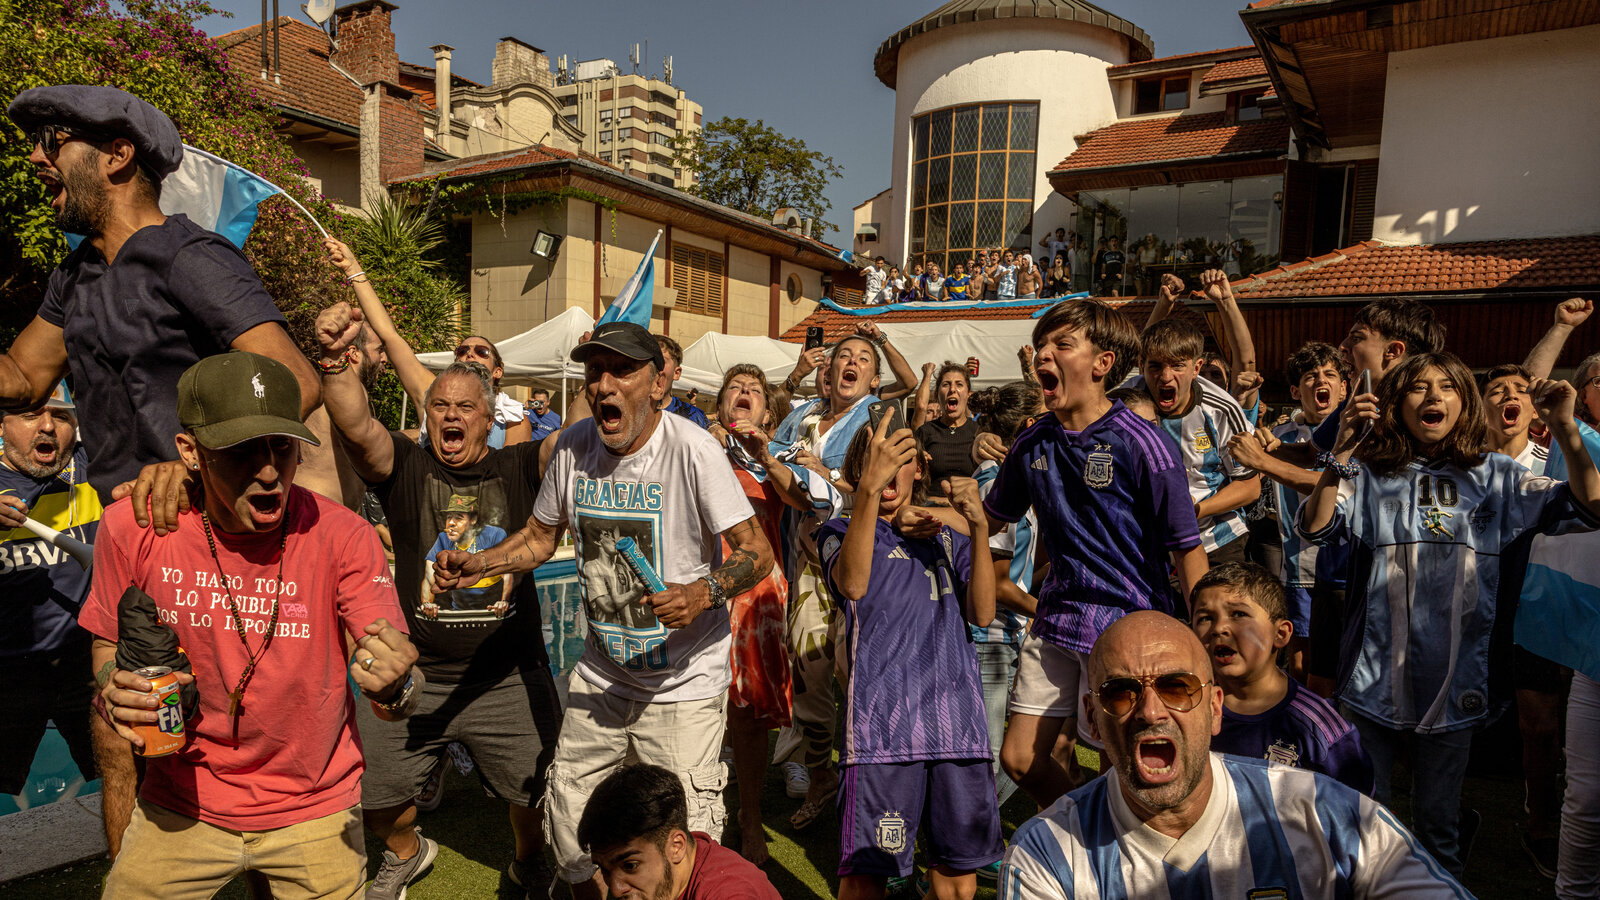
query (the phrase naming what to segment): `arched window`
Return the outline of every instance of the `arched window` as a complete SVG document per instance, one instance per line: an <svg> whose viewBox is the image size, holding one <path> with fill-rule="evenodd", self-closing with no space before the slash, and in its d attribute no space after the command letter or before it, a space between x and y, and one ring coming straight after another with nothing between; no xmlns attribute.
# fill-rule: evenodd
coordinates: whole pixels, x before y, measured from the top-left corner
<svg viewBox="0 0 1600 900"><path fill-rule="evenodd" d="M788 278L786 284L786 291L787 297L790 302L796 302L802 297L803 291L801 279L797 274L791 274Z"/></svg>
<svg viewBox="0 0 1600 900"><path fill-rule="evenodd" d="M913 118L913 164L910 244L912 260L937 263L948 273L955 262L964 262L982 249L1011 248L1030 251L1038 116L1038 103L988 103L944 108Z"/></svg>

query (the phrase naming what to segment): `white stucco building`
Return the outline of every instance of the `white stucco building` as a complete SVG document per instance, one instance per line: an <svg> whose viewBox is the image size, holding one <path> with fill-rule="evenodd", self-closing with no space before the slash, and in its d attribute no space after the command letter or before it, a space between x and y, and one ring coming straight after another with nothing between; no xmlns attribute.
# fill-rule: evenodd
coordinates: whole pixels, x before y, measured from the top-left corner
<svg viewBox="0 0 1600 900"><path fill-rule="evenodd" d="M1074 137L1116 118L1115 100L1105 75L1108 66L1150 59L1153 43L1141 28L1082 0L1047 0L1021 5L1003 0L953 0L892 35L880 47L873 62L878 79L896 91L890 198L879 228L878 252L894 261L924 256L942 263L953 250L964 259L975 247L1034 247L1041 229L1068 225L1071 203L1053 192L1045 174L1076 147Z"/></svg>

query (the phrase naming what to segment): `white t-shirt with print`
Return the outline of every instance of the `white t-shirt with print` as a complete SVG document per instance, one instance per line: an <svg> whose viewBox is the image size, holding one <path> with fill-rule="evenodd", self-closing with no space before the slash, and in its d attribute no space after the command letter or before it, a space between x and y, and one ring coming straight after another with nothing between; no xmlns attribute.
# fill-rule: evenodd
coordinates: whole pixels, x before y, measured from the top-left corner
<svg viewBox="0 0 1600 900"><path fill-rule="evenodd" d="M592 419L561 433L535 505L534 516L545 525L569 527L575 538L578 576L589 633L575 674L606 692L641 702L671 702L707 699L729 688L731 636L727 609L704 611L683 629L666 629L644 601L650 594L615 549L615 541L630 536L665 584L689 584L710 573L721 558L719 535L755 514L720 445L704 430L681 416L661 415L655 431L641 449L623 458L607 450Z"/></svg>

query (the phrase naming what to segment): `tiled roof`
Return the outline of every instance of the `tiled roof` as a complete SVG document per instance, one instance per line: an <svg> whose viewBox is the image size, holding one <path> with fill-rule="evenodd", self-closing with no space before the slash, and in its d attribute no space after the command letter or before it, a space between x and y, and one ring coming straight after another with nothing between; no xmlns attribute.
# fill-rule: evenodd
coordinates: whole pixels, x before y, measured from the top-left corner
<svg viewBox="0 0 1600 900"><path fill-rule="evenodd" d="M1114 65L1107 68L1107 77L1114 77L1140 71L1188 65L1197 68L1213 58L1246 53L1255 53L1255 45L1244 45L1236 47L1193 52Z"/></svg>
<svg viewBox="0 0 1600 900"><path fill-rule="evenodd" d="M1220 62L1211 68L1202 78L1202 85L1230 81L1257 78L1265 79L1267 75L1266 63L1262 57L1254 57Z"/></svg>
<svg viewBox="0 0 1600 900"><path fill-rule="evenodd" d="M1153 164L1166 161L1206 158L1226 154L1285 152L1288 146L1289 126L1284 119L1267 119L1233 123L1225 112L1217 112L1121 121L1083 136L1074 152L1055 167L1055 171Z"/></svg>
<svg viewBox="0 0 1600 900"><path fill-rule="evenodd" d="M351 79L332 67L329 58L328 36L317 28L284 15L280 20L280 84L271 80L250 79L262 100L274 105L305 111L354 128L359 128L362 91ZM262 25L257 24L218 36L215 41L229 53L231 67L237 70L254 73L259 70L259 37Z"/></svg>
<svg viewBox="0 0 1600 900"><path fill-rule="evenodd" d="M458 177L488 174L556 160L581 158L604 165L611 165L590 154L582 154L543 145L533 145L514 150L450 160L430 165L419 173L396 179L395 183L432 178L441 176Z"/></svg>
<svg viewBox="0 0 1600 900"><path fill-rule="evenodd" d="M1473 293L1503 290L1558 290L1600 287L1600 235L1399 246L1370 241L1234 282L1234 292L1243 299L1256 299L1467 292Z"/></svg>

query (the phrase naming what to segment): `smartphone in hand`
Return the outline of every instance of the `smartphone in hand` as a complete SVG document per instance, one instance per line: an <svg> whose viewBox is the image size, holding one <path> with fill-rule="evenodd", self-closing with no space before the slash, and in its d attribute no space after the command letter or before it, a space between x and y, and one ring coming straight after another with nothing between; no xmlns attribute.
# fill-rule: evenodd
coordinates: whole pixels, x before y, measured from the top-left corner
<svg viewBox="0 0 1600 900"><path fill-rule="evenodd" d="M899 403L894 401L881 400L873 403L869 408L869 427L876 433L885 416L890 416L890 425L886 434L893 434L902 428L906 427L905 421Z"/></svg>
<svg viewBox="0 0 1600 900"><path fill-rule="evenodd" d="M806 340L804 346L805 351L820 348L824 346L824 329L820 326L808 326L806 334Z"/></svg>

